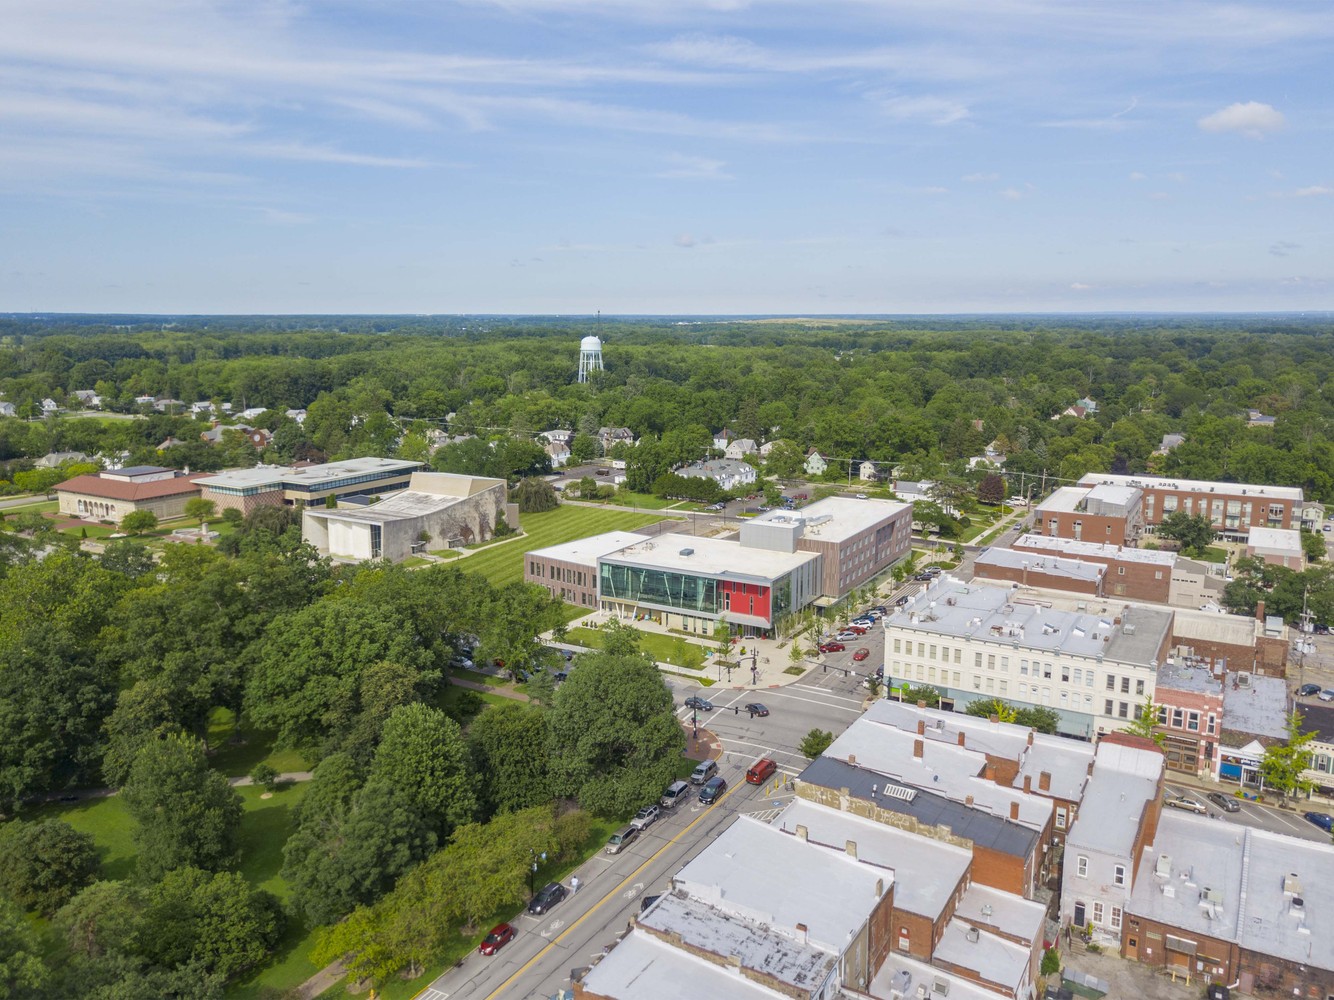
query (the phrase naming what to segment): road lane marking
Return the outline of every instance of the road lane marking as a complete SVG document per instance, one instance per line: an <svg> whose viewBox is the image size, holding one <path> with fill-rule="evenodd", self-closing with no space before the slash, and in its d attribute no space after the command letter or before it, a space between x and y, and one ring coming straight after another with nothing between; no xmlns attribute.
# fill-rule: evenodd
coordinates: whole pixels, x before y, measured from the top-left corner
<svg viewBox="0 0 1334 1000"><path fill-rule="evenodd" d="M618 885L600 899L585 913L573 921L566 930L543 946L539 952L513 973L498 987L486 996L485 1000L494 1000L513 984L515 980L528 971L532 966L624 888L647 866L653 862L670 847L674 845L697 824L712 812L712 809L703 812L655 853L646 859ZM717 801L716 805L719 805L726 799L740 786L733 785ZM414 1000L427 1000L420 993Z"/></svg>

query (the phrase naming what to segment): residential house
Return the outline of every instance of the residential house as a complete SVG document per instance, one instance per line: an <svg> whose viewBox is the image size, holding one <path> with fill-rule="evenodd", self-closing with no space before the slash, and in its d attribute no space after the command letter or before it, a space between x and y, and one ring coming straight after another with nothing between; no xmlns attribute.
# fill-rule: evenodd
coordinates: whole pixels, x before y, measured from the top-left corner
<svg viewBox="0 0 1334 1000"><path fill-rule="evenodd" d="M1305 557L1299 529L1294 528L1288 529L1276 528L1252 527L1247 535L1246 556L1260 559L1267 564L1281 566L1299 572L1305 568Z"/></svg>
<svg viewBox="0 0 1334 1000"><path fill-rule="evenodd" d="M674 470L675 474L687 478L709 478L715 480L723 490L731 490L754 484L757 478L756 469L748 463L732 459L715 459L696 463Z"/></svg>
<svg viewBox="0 0 1334 1000"><path fill-rule="evenodd" d="M562 441L550 440L544 445L543 449L549 457L553 468L561 468L569 462L571 455L570 447Z"/></svg>
<svg viewBox="0 0 1334 1000"><path fill-rule="evenodd" d="M778 441L774 440L766 441L766 442L759 447L759 453L762 457L767 459Z"/></svg>
<svg viewBox="0 0 1334 1000"><path fill-rule="evenodd" d="M1181 433L1167 433L1164 434L1158 447L1152 454L1157 455L1165 455L1181 445L1185 439L1185 435Z"/></svg>
<svg viewBox="0 0 1334 1000"><path fill-rule="evenodd" d="M250 428L245 433L252 446L258 451L262 450L268 446L272 439L272 433L268 430L264 428Z"/></svg>
<svg viewBox="0 0 1334 1000"><path fill-rule="evenodd" d="M169 398L156 399L152 402L153 408L159 412L174 414L179 412L184 408L186 404L180 400Z"/></svg>
<svg viewBox="0 0 1334 1000"><path fill-rule="evenodd" d="M94 409L100 409L103 401L101 396L94 390L75 390L72 394L85 408Z"/></svg>
<svg viewBox="0 0 1334 1000"><path fill-rule="evenodd" d="M64 451L50 453L35 461L34 468L53 469L69 463L80 462L87 462L91 459L87 454L80 451Z"/></svg>
<svg viewBox="0 0 1334 1000"><path fill-rule="evenodd" d="M157 445L156 450L162 451L185 444L180 440L170 435Z"/></svg>
<svg viewBox="0 0 1334 1000"><path fill-rule="evenodd" d="M544 439L545 443L557 443L566 445L568 447L572 442L575 434L572 430L558 428L539 432L538 436Z"/></svg>
<svg viewBox="0 0 1334 1000"><path fill-rule="evenodd" d="M872 461L866 460L860 463L859 468L859 480L866 482L875 482L878 478L878 473L875 465Z"/></svg>
<svg viewBox="0 0 1334 1000"><path fill-rule="evenodd" d="M0 417L15 417L17 414L15 404L7 401L0 401Z"/></svg>
<svg viewBox="0 0 1334 1000"><path fill-rule="evenodd" d="M254 420L268 411L268 407L249 407L236 414L237 420L246 421Z"/></svg>
<svg viewBox="0 0 1334 1000"><path fill-rule="evenodd" d="M828 462L816 449L812 448L808 451L805 461L804 468L806 473L811 476L819 476L824 474L828 467Z"/></svg>
<svg viewBox="0 0 1334 1000"><path fill-rule="evenodd" d="M152 406L156 401L156 397L151 395L141 395L134 398L134 404L141 406Z"/></svg>
<svg viewBox="0 0 1334 1000"><path fill-rule="evenodd" d="M1221 728L1224 720L1223 678L1212 671L1208 663L1195 656L1170 656L1158 669L1154 700L1158 708L1157 732L1162 736L1166 770L1188 774L1198 778L1213 777Z"/></svg>
<svg viewBox="0 0 1334 1000"><path fill-rule="evenodd" d="M607 454L616 444L624 444L633 445L635 441L634 433L628 428L624 427L601 427L596 435L603 452Z"/></svg>
<svg viewBox="0 0 1334 1000"><path fill-rule="evenodd" d="M197 417L205 415L211 416L216 414L216 406L210 401L204 400L192 403L190 409L191 415Z"/></svg>
<svg viewBox="0 0 1334 1000"><path fill-rule="evenodd" d="M41 402L42 416L51 416L59 412L61 408L52 398L44 398Z"/></svg>
<svg viewBox="0 0 1334 1000"><path fill-rule="evenodd" d="M1224 676L1222 728L1218 742L1218 760L1216 770L1219 780L1259 789L1264 788L1261 766L1266 748L1286 742L1291 701L1286 680L1281 677L1266 677L1246 671L1230 671Z"/></svg>
<svg viewBox="0 0 1334 1000"><path fill-rule="evenodd" d="M724 457L733 460L740 460L757 452L757 447L755 441L749 438L735 438L724 448Z"/></svg>
<svg viewBox="0 0 1334 1000"><path fill-rule="evenodd" d="M719 450L725 450L733 438L733 433L725 427L713 436L713 446Z"/></svg>
<svg viewBox="0 0 1334 1000"><path fill-rule="evenodd" d="M306 418L307 412L305 408L294 408L284 410L284 415L289 419L293 420L299 425L303 425Z"/></svg>
<svg viewBox="0 0 1334 1000"><path fill-rule="evenodd" d="M1276 422L1276 417L1267 415L1256 409L1249 409L1247 412L1247 427L1272 427Z"/></svg>
<svg viewBox="0 0 1334 1000"><path fill-rule="evenodd" d="M1314 783L1316 791L1325 796L1334 795L1334 707L1314 704L1299 704L1294 707L1301 717L1303 731L1313 733L1314 737L1308 745L1310 755L1309 766L1303 774L1304 778Z"/></svg>

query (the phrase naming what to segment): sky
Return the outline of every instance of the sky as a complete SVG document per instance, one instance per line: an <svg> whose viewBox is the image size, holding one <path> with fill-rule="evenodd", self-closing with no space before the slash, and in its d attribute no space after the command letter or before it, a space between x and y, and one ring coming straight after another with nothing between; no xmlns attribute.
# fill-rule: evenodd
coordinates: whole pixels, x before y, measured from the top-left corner
<svg viewBox="0 0 1334 1000"><path fill-rule="evenodd" d="M0 0L0 311L227 313L786 314L1167 311L1309 311L1334 309L1334 5L1321 1L1238 3L1173 0L363 0L245 3L202 0Z"/></svg>

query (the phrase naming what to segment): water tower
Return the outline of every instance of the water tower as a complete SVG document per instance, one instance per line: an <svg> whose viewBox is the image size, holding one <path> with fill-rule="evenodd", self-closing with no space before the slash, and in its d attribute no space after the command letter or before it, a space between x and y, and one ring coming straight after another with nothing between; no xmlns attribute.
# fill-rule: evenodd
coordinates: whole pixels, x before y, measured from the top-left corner
<svg viewBox="0 0 1334 1000"><path fill-rule="evenodd" d="M583 383L588 381L589 373L604 370L602 355L602 343L598 337L593 335L582 338L580 346L580 353L578 373L578 382Z"/></svg>

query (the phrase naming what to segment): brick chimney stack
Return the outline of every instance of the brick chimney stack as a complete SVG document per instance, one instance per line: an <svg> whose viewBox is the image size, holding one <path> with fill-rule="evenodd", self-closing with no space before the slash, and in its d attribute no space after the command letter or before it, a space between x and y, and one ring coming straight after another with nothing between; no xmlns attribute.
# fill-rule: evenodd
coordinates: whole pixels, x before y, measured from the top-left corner
<svg viewBox="0 0 1334 1000"><path fill-rule="evenodd" d="M917 722L917 735L923 736L925 732L925 720L920 718Z"/></svg>
<svg viewBox="0 0 1334 1000"><path fill-rule="evenodd" d="M915 739L913 746L913 755L915 759L920 760L923 758L924 750L924 741L921 739Z"/></svg>
<svg viewBox="0 0 1334 1000"><path fill-rule="evenodd" d="M1051 776L1050 772L1042 771L1039 776L1039 789L1042 791L1050 791L1051 783Z"/></svg>
<svg viewBox="0 0 1334 1000"><path fill-rule="evenodd" d="M1010 807L1010 819L1016 822L1019 818L1019 802L1011 802Z"/></svg>
<svg viewBox="0 0 1334 1000"><path fill-rule="evenodd" d="M964 732L960 731L957 735L957 742L958 746L963 747L966 745L966 736Z"/></svg>
<svg viewBox="0 0 1334 1000"><path fill-rule="evenodd" d="M1023 782L1023 789L1025 793L1031 793L1032 778L1030 774L1025 774Z"/></svg>

